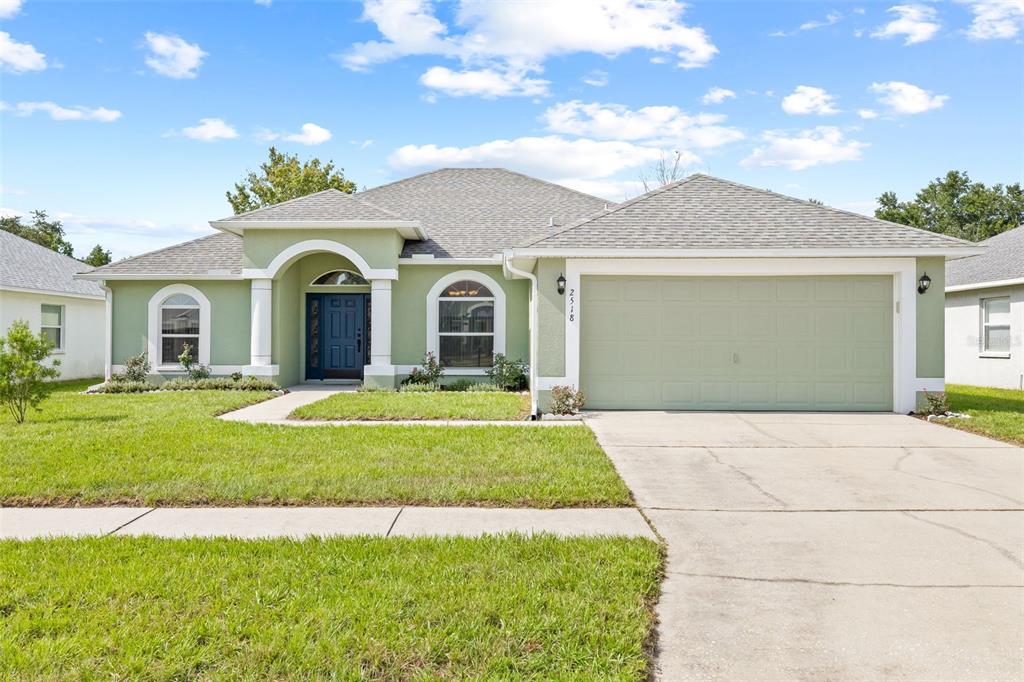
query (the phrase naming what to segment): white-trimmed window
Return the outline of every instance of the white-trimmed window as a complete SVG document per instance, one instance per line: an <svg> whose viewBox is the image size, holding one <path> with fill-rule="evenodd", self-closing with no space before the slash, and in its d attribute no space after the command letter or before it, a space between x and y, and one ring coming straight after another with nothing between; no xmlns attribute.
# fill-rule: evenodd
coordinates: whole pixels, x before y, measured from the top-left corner
<svg viewBox="0 0 1024 682"><path fill-rule="evenodd" d="M198 361L199 343L201 330L200 305L191 295L179 293L167 297L160 306L160 365L177 364L186 344L190 346L193 358Z"/></svg>
<svg viewBox="0 0 1024 682"><path fill-rule="evenodd" d="M981 299L981 350L983 354L991 354L1001 356L1008 356L1010 352L1010 298L1006 296Z"/></svg>
<svg viewBox="0 0 1024 682"><path fill-rule="evenodd" d="M65 347L65 307L62 305L50 304L41 304L41 333L49 339L53 345L53 351L58 352L63 351Z"/></svg>
<svg viewBox="0 0 1024 682"><path fill-rule="evenodd" d="M359 274L351 271L338 269L326 272L313 280L310 286L366 286L370 283Z"/></svg>
<svg viewBox="0 0 1024 682"><path fill-rule="evenodd" d="M434 284L427 297L427 351L434 353L440 362L457 373L478 374L492 366L494 353L505 353L505 294L498 282L486 274L469 270L451 272L442 277Z"/></svg>

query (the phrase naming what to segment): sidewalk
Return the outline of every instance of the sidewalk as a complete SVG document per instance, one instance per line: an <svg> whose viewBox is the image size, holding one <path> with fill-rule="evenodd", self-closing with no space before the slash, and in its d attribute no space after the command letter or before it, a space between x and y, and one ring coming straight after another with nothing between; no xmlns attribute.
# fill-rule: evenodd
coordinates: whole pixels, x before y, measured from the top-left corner
<svg viewBox="0 0 1024 682"><path fill-rule="evenodd" d="M26 539L51 536L117 535L150 535L168 538L230 536L245 538L366 535L383 537L400 536L468 536L512 532L528 534L544 532L564 536L622 535L657 539L639 510L632 508L537 509L434 507L356 507L334 508L297 507L181 508L116 507L88 508L0 508L0 539Z"/></svg>

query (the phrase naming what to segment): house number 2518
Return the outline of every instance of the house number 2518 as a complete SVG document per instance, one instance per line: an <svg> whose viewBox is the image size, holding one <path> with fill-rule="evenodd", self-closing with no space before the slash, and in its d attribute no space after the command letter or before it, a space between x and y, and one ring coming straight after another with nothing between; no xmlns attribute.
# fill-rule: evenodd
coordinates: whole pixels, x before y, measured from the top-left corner
<svg viewBox="0 0 1024 682"><path fill-rule="evenodd" d="M569 317L569 321L571 322L575 321L575 289L570 287L569 292L568 301L569 305L568 309Z"/></svg>

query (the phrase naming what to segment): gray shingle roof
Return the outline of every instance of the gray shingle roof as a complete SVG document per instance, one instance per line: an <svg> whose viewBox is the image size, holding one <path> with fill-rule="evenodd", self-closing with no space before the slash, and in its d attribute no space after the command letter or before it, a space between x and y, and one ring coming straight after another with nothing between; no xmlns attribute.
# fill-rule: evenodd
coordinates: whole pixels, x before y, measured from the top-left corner
<svg viewBox="0 0 1024 682"><path fill-rule="evenodd" d="M167 274L184 277L191 275L232 274L240 274L242 270L243 256L243 238L229 233L219 233L151 252L127 259L90 271L90 275L118 274L159 275Z"/></svg>
<svg viewBox="0 0 1024 682"><path fill-rule="evenodd" d="M906 247L911 248L968 248L976 245L961 240L836 209L697 173L624 203L601 215L584 220L524 245L543 248L686 249L870 248Z"/></svg>
<svg viewBox="0 0 1024 682"><path fill-rule="evenodd" d="M328 189L319 192L222 219L218 222L261 221L310 221L351 220L384 221L407 220L401 216L355 196L336 189Z"/></svg>
<svg viewBox="0 0 1024 682"><path fill-rule="evenodd" d="M947 287L1013 279L1024 278L1024 225L1005 232L978 243L989 248L985 254L957 260L947 263L945 283Z"/></svg>
<svg viewBox="0 0 1024 682"><path fill-rule="evenodd" d="M438 257L489 257L544 231L552 218L563 225L603 210L609 202L574 190L501 168L446 168L425 173L359 193L355 196L414 220L419 220L430 238L423 241L406 241L402 257L418 254L432 254Z"/></svg>
<svg viewBox="0 0 1024 682"><path fill-rule="evenodd" d="M88 265L0 229L0 287L10 287L60 293L104 297L104 290L94 282L74 280L73 275L92 269Z"/></svg>

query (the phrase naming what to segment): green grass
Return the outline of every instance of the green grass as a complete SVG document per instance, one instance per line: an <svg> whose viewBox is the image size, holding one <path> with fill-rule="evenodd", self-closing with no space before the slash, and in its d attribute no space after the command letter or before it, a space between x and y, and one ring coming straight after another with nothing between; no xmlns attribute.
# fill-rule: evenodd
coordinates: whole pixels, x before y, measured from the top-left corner
<svg viewBox="0 0 1024 682"><path fill-rule="evenodd" d="M521 420L530 412L530 400L528 395L515 393L487 392L450 392L437 391L420 393L384 392L346 392L334 394L323 400L298 408L289 416L300 419L341 420Z"/></svg>
<svg viewBox="0 0 1024 682"><path fill-rule="evenodd" d="M494 536L477 538L275 540L112 538L0 541L0 665L6 679L342 679L347 680L510 679L642 680L646 678L652 617L661 571L660 548L650 540L618 538L556 539L549 536Z"/></svg>
<svg viewBox="0 0 1024 682"><path fill-rule="evenodd" d="M568 506L630 506L630 494L587 426L545 428L488 425L455 427L415 425L285 426L230 423L210 416L270 397L262 393L210 391L111 395L78 395L86 382L61 385L23 425L15 425L9 415L0 415L0 504L11 505L358 505L405 504L553 507Z"/></svg>
<svg viewBox="0 0 1024 682"><path fill-rule="evenodd" d="M972 418L968 420L951 420L943 422L961 429L1024 446L1024 391L959 385L946 385L946 394L952 410L969 414Z"/></svg>

